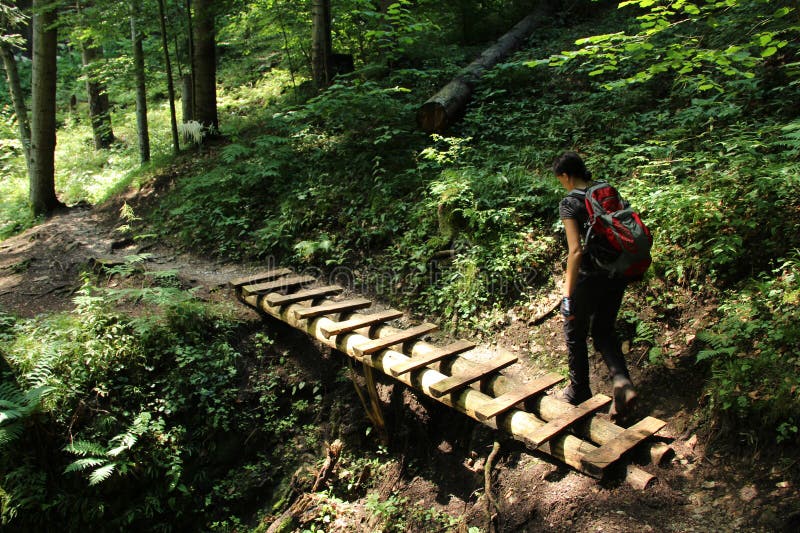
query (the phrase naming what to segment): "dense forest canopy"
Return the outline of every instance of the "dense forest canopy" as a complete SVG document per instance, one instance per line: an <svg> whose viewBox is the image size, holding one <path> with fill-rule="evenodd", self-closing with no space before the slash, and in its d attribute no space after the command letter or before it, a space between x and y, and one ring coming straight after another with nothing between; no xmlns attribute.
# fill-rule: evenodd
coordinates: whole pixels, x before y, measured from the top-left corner
<svg viewBox="0 0 800 533"><path fill-rule="evenodd" d="M225 261L286 265L326 276L344 275L352 287L432 320L454 332L490 341L507 325L510 309L525 314L553 290L562 271L563 242L556 207L562 194L549 166L567 148L581 152L597 177L611 180L643 214L655 237L653 268L630 293L620 321L640 367L657 373L675 364L680 342L704 381L695 422L720 444L748 443L773 452L782 466L800 441L800 286L796 277L800 266L800 8L791 0L476 1L390 0L128 0L26 1L0 1L0 45L6 75L0 85L0 239L10 239L68 206L112 205L119 209L118 233L134 243L166 243ZM241 530L286 509L297 467L319 457L322 417L341 418L343 371L323 385L306 382L288 349L226 306L203 301L181 283L177 272L149 270L147 252L137 252L120 263L84 272L73 310L30 318L0 306L0 521L18 530L67 529ZM516 23L538 9L542 14L521 48L471 82L469 102L448 130L428 134L416 126L418 108ZM467 528L457 516L411 511L411 502L367 496L369 484L341 481L329 491L329 506L360 499L389 524L384 530ZM365 443L364 457L343 459L352 471L367 471L392 451ZM140 203L120 200L126 191L157 191ZM24 274L31 261L8 261L2 269ZM554 353L533 363L561 368ZM308 530L331 523L320 514Z"/></svg>

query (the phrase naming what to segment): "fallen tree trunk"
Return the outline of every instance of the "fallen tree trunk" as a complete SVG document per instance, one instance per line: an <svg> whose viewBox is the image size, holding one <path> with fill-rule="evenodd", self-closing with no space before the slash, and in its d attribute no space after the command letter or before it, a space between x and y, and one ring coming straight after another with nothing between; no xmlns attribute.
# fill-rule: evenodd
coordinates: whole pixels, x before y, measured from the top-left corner
<svg viewBox="0 0 800 533"><path fill-rule="evenodd" d="M490 69L501 60L517 50L522 43L532 32L538 21L547 11L547 2L543 0L539 3L539 7L531 14L527 16L465 68L460 74L422 105L417 114L417 122L419 127L428 133L440 132L455 121L463 112L471 97L474 86L486 70Z"/></svg>

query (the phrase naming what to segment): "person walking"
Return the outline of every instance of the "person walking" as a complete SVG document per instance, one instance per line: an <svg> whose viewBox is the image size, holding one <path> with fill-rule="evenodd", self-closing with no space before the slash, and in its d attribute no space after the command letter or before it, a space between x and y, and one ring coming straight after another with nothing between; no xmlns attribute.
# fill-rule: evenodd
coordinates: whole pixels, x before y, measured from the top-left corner
<svg viewBox="0 0 800 533"><path fill-rule="evenodd" d="M628 371L617 334L615 324L627 283L626 279L619 277L609 277L608 273L596 266L584 249L582 240L589 223L589 216L584 199L585 192L594 182L581 157L576 152L565 152L553 162L553 172L568 194L560 202L559 211L566 233L568 252L561 307L564 333L567 346L570 384L562 391L560 398L576 406L591 397L587 337L591 334L595 348L601 353L613 380L613 403L610 414L615 417L624 417L629 411L637 396Z"/></svg>

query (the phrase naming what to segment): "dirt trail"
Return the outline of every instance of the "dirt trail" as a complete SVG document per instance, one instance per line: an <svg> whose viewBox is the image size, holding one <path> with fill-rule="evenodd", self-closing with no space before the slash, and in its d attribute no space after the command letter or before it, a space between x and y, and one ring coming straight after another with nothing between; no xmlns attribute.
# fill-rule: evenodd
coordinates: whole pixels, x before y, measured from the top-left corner
<svg viewBox="0 0 800 533"><path fill-rule="evenodd" d="M43 223L21 234L0 242L0 309L22 317L32 317L42 313L68 310L73 307L73 297L81 285L80 274L98 262L125 263L127 256L148 254L144 264L148 270L176 270L183 286L197 287L199 295L204 298L210 297L224 287L229 279L252 272L246 266L219 262L145 242L137 242L118 230L125 223L118 215L116 206L100 210L78 207L56 214Z"/></svg>
<svg viewBox="0 0 800 533"><path fill-rule="evenodd" d="M498 460L493 488L503 510L498 523L501 531L798 531L800 496L790 480L797 477L798 463L780 464L757 454L749 460L733 454L709 451L692 429L700 383L689 357L677 360L675 368L635 369L635 376L645 393L642 409L669 422L664 434L672 438L677 457L666 467L646 466L660 481L647 491L637 491L615 480L599 482L531 453L514 441L505 441ZM230 291L222 290L229 279L254 272L258 266L229 264L155 245L143 250L142 244L125 238L117 229L122 223L116 205L102 209L72 208L21 234L0 243L0 311L27 318L42 313L70 310L73 296L81 284L80 273L98 259L124 261L125 256L148 252L147 269L177 269L182 285L195 287L202 298L232 298ZM497 435L468 422L466 445L457 441L448 427L413 441L410 446L430 446L424 453L413 453L428 459L418 466L411 465L376 482L378 489L387 494L395 492L427 508L436 507L453 515L472 517L471 523L481 523L486 501L479 496L484 482L480 465ZM524 320L510 320L507 328L485 343L502 345L521 353L523 375L532 370L526 363L536 351L561 349L558 322L552 319L537 329L534 339ZM341 531L365 530L365 525L348 524ZM417 402L412 393L404 392L406 406ZM596 392L608 392L601 383ZM255 314L242 305L242 312ZM603 382L596 374L593 383Z"/></svg>

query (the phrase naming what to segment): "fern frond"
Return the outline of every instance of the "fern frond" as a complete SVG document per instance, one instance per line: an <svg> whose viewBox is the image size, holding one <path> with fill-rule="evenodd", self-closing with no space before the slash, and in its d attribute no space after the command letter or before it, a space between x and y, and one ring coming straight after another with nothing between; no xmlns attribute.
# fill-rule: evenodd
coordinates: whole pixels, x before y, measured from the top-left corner
<svg viewBox="0 0 800 533"><path fill-rule="evenodd" d="M64 447L64 451L81 456L99 456L101 457L106 455L106 449L102 446L94 442L82 440L76 440Z"/></svg>
<svg viewBox="0 0 800 533"><path fill-rule="evenodd" d="M94 470L89 477L90 483L91 486L101 483L110 477L114 471L117 463L112 462Z"/></svg>
<svg viewBox="0 0 800 533"><path fill-rule="evenodd" d="M25 410L17 404L9 403L11 402L0 401L0 425L21 419L25 416Z"/></svg>
<svg viewBox="0 0 800 533"><path fill-rule="evenodd" d="M0 451L8 444L14 441L20 437L25 429L22 423L12 423L0 427Z"/></svg>
<svg viewBox="0 0 800 533"><path fill-rule="evenodd" d="M22 394L20 389L18 385L13 381L3 381L0 385L0 401L4 400L9 401L16 403L20 402L22 398Z"/></svg>
<svg viewBox="0 0 800 533"><path fill-rule="evenodd" d="M104 464L108 461L104 458L92 457L85 458L79 459L71 463L65 468L64 473L66 473L85 470L89 468L93 468Z"/></svg>
<svg viewBox="0 0 800 533"><path fill-rule="evenodd" d="M137 436L130 433L124 433L126 434L119 435L113 438L112 442L116 440L120 442L120 445L107 451L106 454L110 457L115 457L123 452L132 448L135 444L137 440Z"/></svg>
<svg viewBox="0 0 800 533"><path fill-rule="evenodd" d="M41 401L48 395L56 389L51 386L42 385L34 388L25 393L24 399L32 411L36 409L41 405Z"/></svg>
<svg viewBox="0 0 800 533"><path fill-rule="evenodd" d="M252 152L252 149L237 143L233 143L222 149L220 156L223 161L229 164L244 158L249 157Z"/></svg>
<svg viewBox="0 0 800 533"><path fill-rule="evenodd" d="M126 263L131 264L136 264L145 262L153 257L153 253L143 253L139 254L135 254L127 255L124 258Z"/></svg>

